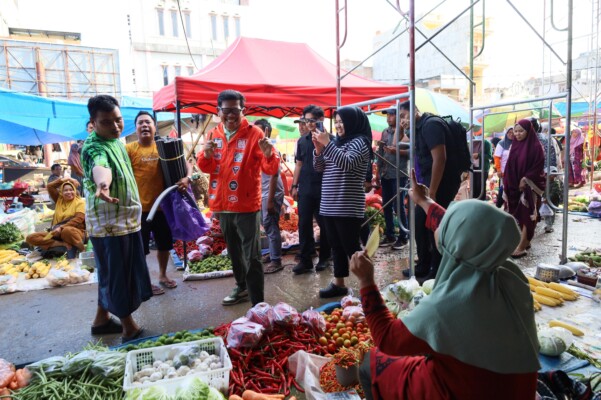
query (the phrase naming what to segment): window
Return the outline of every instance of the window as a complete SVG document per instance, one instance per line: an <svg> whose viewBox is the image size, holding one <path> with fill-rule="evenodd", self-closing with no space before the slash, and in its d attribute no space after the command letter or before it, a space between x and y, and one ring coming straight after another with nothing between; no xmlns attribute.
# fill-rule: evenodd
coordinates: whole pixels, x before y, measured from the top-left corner
<svg viewBox="0 0 601 400"><path fill-rule="evenodd" d="M189 66L187 67L188 75L188 76L192 76L194 73L194 68L193 66Z"/></svg>
<svg viewBox="0 0 601 400"><path fill-rule="evenodd" d="M216 41L217 39L217 19L216 14L210 14L211 24L211 26L212 40Z"/></svg>
<svg viewBox="0 0 601 400"><path fill-rule="evenodd" d="M174 68L175 77L176 76L181 76L181 66L177 65Z"/></svg>
<svg viewBox="0 0 601 400"><path fill-rule="evenodd" d="M165 86L169 84L168 66L166 65L162 65L161 68L162 66L163 84Z"/></svg>
<svg viewBox="0 0 601 400"><path fill-rule="evenodd" d="M240 32L241 28L240 21L240 17L234 17L235 23L235 33L236 37L240 37L241 33Z"/></svg>
<svg viewBox="0 0 601 400"><path fill-rule="evenodd" d="M164 26L164 14L162 9L157 9L158 23L159 35L163 36L165 35Z"/></svg>
<svg viewBox="0 0 601 400"><path fill-rule="evenodd" d="M229 16L225 15L223 17L223 31L224 39L228 39L229 37Z"/></svg>
<svg viewBox="0 0 601 400"><path fill-rule="evenodd" d="M184 15L185 26L186 34L187 37L190 38L192 37L191 30L191 17L189 12L186 12Z"/></svg>
<svg viewBox="0 0 601 400"><path fill-rule="evenodd" d="M172 28L172 32L174 37L178 37L178 12L175 10L171 10L171 16Z"/></svg>

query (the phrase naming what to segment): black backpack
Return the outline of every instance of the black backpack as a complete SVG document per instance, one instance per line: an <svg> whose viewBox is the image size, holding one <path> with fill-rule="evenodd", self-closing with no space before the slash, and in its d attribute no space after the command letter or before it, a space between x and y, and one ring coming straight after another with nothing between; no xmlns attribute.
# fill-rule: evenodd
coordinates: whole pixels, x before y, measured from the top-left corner
<svg viewBox="0 0 601 400"><path fill-rule="evenodd" d="M450 133L451 140L450 143L446 143L447 165L450 165L453 171L460 173L471 171L472 167L472 159L469 148L467 137L467 131L459 119L455 120L452 116L445 116L441 117L430 113L423 113L422 118L428 119L433 117L438 118L444 121Z"/></svg>

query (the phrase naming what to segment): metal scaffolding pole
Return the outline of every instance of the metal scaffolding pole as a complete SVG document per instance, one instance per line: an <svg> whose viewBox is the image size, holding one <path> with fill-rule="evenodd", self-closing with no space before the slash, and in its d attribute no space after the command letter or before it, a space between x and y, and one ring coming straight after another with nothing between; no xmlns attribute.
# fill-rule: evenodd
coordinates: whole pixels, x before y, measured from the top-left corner
<svg viewBox="0 0 601 400"><path fill-rule="evenodd" d="M567 263L568 219L568 206L569 186L568 182L569 178L569 168L567 168L570 161L570 156L569 152L571 135L571 115L572 93L572 52L573 18L573 0L568 0L568 35L566 77L567 96L565 144L566 151L564 153L564 190L563 197L564 201L563 208L562 233L561 263Z"/></svg>
<svg viewBox="0 0 601 400"><path fill-rule="evenodd" d="M410 0L409 13L409 60L410 80L409 84L410 104L410 136L409 167L413 169L414 163L414 156L415 134L416 130L415 123L415 51L415 0ZM415 240L415 206L411 198L409 198L409 208L410 212L409 219L410 230L409 245L409 269L411 277L415 276L414 254Z"/></svg>

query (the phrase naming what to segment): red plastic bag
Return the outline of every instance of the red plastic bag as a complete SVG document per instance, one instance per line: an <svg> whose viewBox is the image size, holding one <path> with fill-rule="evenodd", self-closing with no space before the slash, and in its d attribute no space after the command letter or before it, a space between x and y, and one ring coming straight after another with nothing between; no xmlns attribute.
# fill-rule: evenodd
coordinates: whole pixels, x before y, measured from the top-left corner
<svg viewBox="0 0 601 400"><path fill-rule="evenodd" d="M274 321L275 317L273 309L268 303L262 302L257 304L253 307L247 312L246 317L251 321L261 325L269 332L273 329Z"/></svg>
<svg viewBox="0 0 601 400"><path fill-rule="evenodd" d="M232 322L228 334L227 339L228 347L234 348L253 347L258 344L262 337L264 329L262 325L256 323L251 321L245 317L241 317Z"/></svg>
<svg viewBox="0 0 601 400"><path fill-rule="evenodd" d="M304 311L301 315L302 323L307 325L315 332L320 335L324 333L326 329L326 322L324 317L320 313L316 311L311 308L311 309Z"/></svg>
<svg viewBox="0 0 601 400"><path fill-rule="evenodd" d="M296 309L288 304L283 302L280 302L273 307L274 316L274 320L275 324L279 325L288 326L294 326L299 325L301 317Z"/></svg>

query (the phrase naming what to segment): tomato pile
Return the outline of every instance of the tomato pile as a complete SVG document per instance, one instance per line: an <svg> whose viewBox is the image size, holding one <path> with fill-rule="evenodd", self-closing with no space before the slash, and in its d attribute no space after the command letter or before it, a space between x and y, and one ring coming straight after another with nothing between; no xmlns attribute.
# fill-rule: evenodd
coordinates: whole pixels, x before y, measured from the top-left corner
<svg viewBox="0 0 601 400"><path fill-rule="evenodd" d="M343 310L337 307L331 314L321 313L326 321L326 331L318 340L321 345L327 348L328 353L333 354L337 352L342 347L350 348L355 347L360 343L371 341L372 338L366 323L363 319L352 316L347 318L343 316Z"/></svg>

